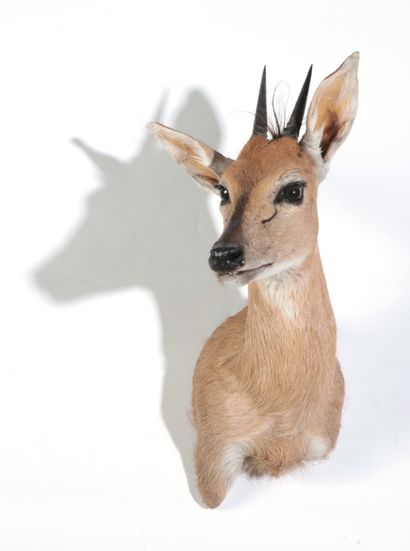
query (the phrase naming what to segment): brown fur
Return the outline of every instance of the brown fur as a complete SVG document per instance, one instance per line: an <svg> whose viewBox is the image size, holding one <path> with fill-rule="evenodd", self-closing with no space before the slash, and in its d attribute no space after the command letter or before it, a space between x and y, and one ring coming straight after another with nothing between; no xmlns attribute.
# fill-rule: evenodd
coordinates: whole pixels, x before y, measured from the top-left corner
<svg viewBox="0 0 410 551"><path fill-rule="evenodd" d="M268 474L277 475L302 463L307 455L306 440L310 435L322 437L328 444L329 452L334 446L339 432L341 409L343 401L343 378L335 356L336 330L317 248L293 276L292 294L300 309L297 322L289 321L264 289L263 281L250 283L248 306L222 324L206 343L196 366L193 387L193 409L198 438L196 456L199 489L209 507L218 505L225 495L231 481L221 467L227 446L241 442L246 443L243 464L244 470L255 475Z"/></svg>
<svg viewBox="0 0 410 551"><path fill-rule="evenodd" d="M235 162L218 156L218 163L224 167L222 175L212 171L213 152L192 138L157 124L150 127L180 164L202 185L217 191L221 185L229 190L230 202L220 208L225 222L221 241L240 244L244 251L245 266L236 272L219 274L220 281L237 284L249 283L248 305L217 328L204 346L195 368L192 401L194 422L197 432L195 458L198 486L207 507L217 507L224 498L237 472L243 471L252 476L278 476L310 460L325 457L335 446L339 431L345 383L336 356L336 329L317 244L318 223L316 202L318 185L322 176L324 163L350 130L356 110L357 81L356 76L358 56L354 54L334 73L323 82L314 96L308 117L306 134L301 142L289 137L269 141L262 136L252 136ZM277 200L281 188L294 180L305 183L303 204L297 205Z"/></svg>

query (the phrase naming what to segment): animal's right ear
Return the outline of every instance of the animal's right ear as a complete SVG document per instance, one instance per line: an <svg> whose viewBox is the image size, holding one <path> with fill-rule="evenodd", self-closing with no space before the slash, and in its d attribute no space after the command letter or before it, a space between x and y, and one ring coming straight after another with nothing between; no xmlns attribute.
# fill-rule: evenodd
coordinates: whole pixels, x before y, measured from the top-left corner
<svg viewBox="0 0 410 551"><path fill-rule="evenodd" d="M356 52L349 57L344 62L336 71L323 80L315 93L308 111L306 126L306 133L302 139L302 144L314 152L318 152L325 163L329 162L335 152L347 136L355 119L358 99L358 85L357 74L360 54Z"/></svg>
<svg viewBox="0 0 410 551"><path fill-rule="evenodd" d="M148 130L159 139L166 150L175 161L182 166L189 175L199 183L201 187L219 193L218 185L225 169L232 160L225 157L208 146L186 134L172 129L161 124L152 122L147 125Z"/></svg>

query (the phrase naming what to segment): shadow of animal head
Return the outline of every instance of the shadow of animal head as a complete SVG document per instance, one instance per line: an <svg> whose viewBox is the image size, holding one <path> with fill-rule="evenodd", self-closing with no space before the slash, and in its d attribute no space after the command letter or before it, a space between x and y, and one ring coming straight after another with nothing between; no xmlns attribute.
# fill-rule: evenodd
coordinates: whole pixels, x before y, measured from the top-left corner
<svg viewBox="0 0 410 551"><path fill-rule="evenodd" d="M165 310L174 316L178 313L208 319L199 309L203 306L210 310L207 296L213 296L214 312L211 323L215 322L215 315L222 309L217 322L236 309L241 304L239 295L235 292L228 293L217 282L210 272L206 261L210 247L217 235L209 211L205 194L191 184L188 177L165 156L149 135L140 149L131 159L124 161L96 150L79 139L74 140L75 145L85 153L99 171L102 186L87 199L87 211L84 219L72 237L35 274L36 283L55 300L61 302L73 301L88 296L129 287L142 287L152 292L161 307L166 301ZM174 123L188 132L196 132L217 148L221 133L214 111L201 91L192 91ZM174 303L174 312L169 310Z"/></svg>
<svg viewBox="0 0 410 551"><path fill-rule="evenodd" d="M160 315L165 370L163 386L162 415L174 443L181 455L191 490L195 498L195 488L192 464L192 433L187 412L190 403L192 372L201 347L218 324L243 306L243 299L236 289L227 289L218 283L207 262L209 250L217 235L209 210L206 195L191 183L189 177L165 155L149 134L140 149L131 159L124 161L97 151L79 139L73 142L86 155L98 170L102 186L88 198L85 217L69 240L35 272L34 277L38 286L60 304L71 302L90 296L136 287L148 290L155 299ZM186 131L195 133L217 148L221 131L212 107L200 91L192 91L177 117L175 124ZM137 334L136 340L145 338L144 334Z"/></svg>

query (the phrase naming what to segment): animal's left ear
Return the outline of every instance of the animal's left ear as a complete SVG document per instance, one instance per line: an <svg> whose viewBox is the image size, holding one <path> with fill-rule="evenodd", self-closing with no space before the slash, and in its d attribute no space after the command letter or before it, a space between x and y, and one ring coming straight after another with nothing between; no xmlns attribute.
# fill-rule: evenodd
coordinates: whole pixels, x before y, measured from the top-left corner
<svg viewBox="0 0 410 551"><path fill-rule="evenodd" d="M225 157L202 142L199 141L186 134L179 132L159 123L149 123L147 127L160 141L172 158L185 169L187 173L203 187L216 193L219 193L218 184L225 169L232 160Z"/></svg>
<svg viewBox="0 0 410 551"><path fill-rule="evenodd" d="M328 162L347 136L353 124L357 110L358 96L358 86L357 73L360 53L356 52L349 56L336 71L323 80L315 93L309 108L306 126L306 132L302 139L301 144L311 151L319 151L324 162Z"/></svg>

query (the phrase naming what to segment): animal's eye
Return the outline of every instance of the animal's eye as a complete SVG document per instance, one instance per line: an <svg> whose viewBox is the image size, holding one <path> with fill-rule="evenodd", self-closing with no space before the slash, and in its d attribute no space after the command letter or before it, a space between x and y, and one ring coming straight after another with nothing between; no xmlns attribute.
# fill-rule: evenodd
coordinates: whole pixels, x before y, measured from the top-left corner
<svg viewBox="0 0 410 551"><path fill-rule="evenodd" d="M303 192L305 184L304 182L294 182L296 183L291 183L283 187L280 191L277 197L276 202L282 202L284 201L290 203L297 204L301 204L303 200Z"/></svg>
<svg viewBox="0 0 410 551"><path fill-rule="evenodd" d="M230 198L228 190L223 186L218 186L220 196L221 200L221 205L224 205L230 202Z"/></svg>

